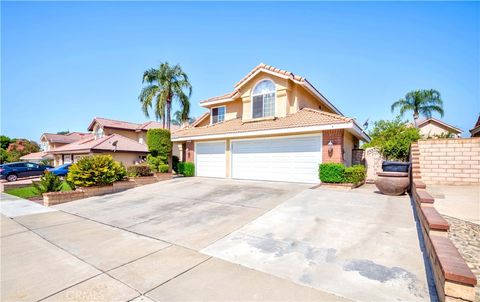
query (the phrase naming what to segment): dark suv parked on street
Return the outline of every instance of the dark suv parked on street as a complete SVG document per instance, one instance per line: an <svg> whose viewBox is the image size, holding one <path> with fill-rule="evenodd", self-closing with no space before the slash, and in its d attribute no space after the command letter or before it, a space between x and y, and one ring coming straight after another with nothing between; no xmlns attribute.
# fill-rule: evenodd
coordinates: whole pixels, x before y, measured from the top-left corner
<svg viewBox="0 0 480 302"><path fill-rule="evenodd" d="M0 165L0 179L5 179L10 182L15 181L19 178L25 177L38 176L42 175L47 168L52 168L51 166L45 165L40 165L35 163L29 162L16 162L12 163L8 163Z"/></svg>

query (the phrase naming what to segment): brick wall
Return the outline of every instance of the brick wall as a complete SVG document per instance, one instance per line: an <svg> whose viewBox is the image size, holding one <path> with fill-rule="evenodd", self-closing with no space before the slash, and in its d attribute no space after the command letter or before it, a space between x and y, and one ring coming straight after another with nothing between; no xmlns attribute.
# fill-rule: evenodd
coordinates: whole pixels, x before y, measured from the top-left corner
<svg viewBox="0 0 480 302"><path fill-rule="evenodd" d="M333 130L323 131L322 148L322 162L325 163L330 162L334 162L343 163L343 158L344 138L343 140L344 130L342 129ZM328 151L328 144L331 140L333 144L333 151L331 152Z"/></svg>
<svg viewBox="0 0 480 302"><path fill-rule="evenodd" d="M194 143L193 141L189 141L185 143L185 162L194 162Z"/></svg>
<svg viewBox="0 0 480 302"><path fill-rule="evenodd" d="M467 184L480 183L480 138L461 138L459 139L437 139L419 140L418 142L421 179L427 184L453 184L462 185Z"/></svg>

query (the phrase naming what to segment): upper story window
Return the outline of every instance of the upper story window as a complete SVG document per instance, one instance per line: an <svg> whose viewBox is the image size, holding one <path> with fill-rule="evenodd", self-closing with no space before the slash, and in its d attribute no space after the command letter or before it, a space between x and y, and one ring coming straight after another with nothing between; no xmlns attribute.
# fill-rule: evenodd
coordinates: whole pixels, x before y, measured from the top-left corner
<svg viewBox="0 0 480 302"><path fill-rule="evenodd" d="M103 127L98 126L96 127L95 127L94 131L95 139L98 139L103 137L104 136L104 132Z"/></svg>
<svg viewBox="0 0 480 302"><path fill-rule="evenodd" d="M213 124L224 121L225 119L225 106L221 106L223 107L219 107L213 108L211 110L211 124Z"/></svg>
<svg viewBox="0 0 480 302"><path fill-rule="evenodd" d="M41 143L41 147L43 151L49 151L49 145L48 141L42 141Z"/></svg>
<svg viewBox="0 0 480 302"><path fill-rule="evenodd" d="M252 118L257 118L274 116L275 112L275 92L276 90L274 82L270 80L263 80L256 85L253 89L252 94Z"/></svg>

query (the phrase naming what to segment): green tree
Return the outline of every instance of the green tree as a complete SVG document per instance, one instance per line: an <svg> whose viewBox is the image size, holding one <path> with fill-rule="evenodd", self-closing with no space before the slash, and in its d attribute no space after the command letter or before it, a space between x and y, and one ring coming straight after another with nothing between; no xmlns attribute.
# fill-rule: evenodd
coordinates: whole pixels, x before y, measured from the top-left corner
<svg viewBox="0 0 480 302"><path fill-rule="evenodd" d="M183 122L193 123L195 120L195 118L193 117L187 117L187 119L186 120L182 120L182 112L177 110L173 115L172 123L173 125L180 126L182 123Z"/></svg>
<svg viewBox="0 0 480 302"><path fill-rule="evenodd" d="M399 111L401 117L408 111L413 111L413 118L415 127L417 127L417 120L421 114L427 118L431 118L433 112L437 112L443 117L444 113L443 106L443 102L440 94L437 90L432 89L428 90L417 90L409 92L404 96L406 97L395 102L391 106L391 111L394 112L398 107Z"/></svg>
<svg viewBox="0 0 480 302"><path fill-rule="evenodd" d="M56 133L58 134L63 135L69 134L71 132L68 130L64 131L60 131Z"/></svg>
<svg viewBox="0 0 480 302"><path fill-rule="evenodd" d="M413 127L410 127L398 117L391 121L383 120L375 122L373 129L369 134L372 140L369 143L364 145L364 148L371 147L375 147L379 148L381 153L388 159L393 160L399 160L404 161L408 160L409 150L411 143L417 141L421 136L418 129Z"/></svg>
<svg viewBox="0 0 480 302"><path fill-rule="evenodd" d="M9 137L4 135L0 135L0 147L5 150L6 150L12 141Z"/></svg>
<svg viewBox="0 0 480 302"><path fill-rule="evenodd" d="M144 114L149 118L149 110L154 106L155 118L162 120L165 129L165 124L170 131L171 121L171 110L173 101L177 101L180 108L181 116L182 121L187 120L189 115L190 107L189 99L192 91L192 87L186 74L179 65L170 66L168 62L160 64L158 69L152 68L145 71L143 75L143 83L147 83L147 86L143 87L139 97Z"/></svg>

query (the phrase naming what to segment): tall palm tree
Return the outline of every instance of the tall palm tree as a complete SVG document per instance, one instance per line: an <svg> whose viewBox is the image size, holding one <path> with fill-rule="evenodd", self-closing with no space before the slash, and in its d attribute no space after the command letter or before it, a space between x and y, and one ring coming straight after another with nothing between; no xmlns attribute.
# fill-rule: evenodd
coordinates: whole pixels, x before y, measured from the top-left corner
<svg viewBox="0 0 480 302"><path fill-rule="evenodd" d="M189 99L192 91L192 87L186 74L179 65L170 66L168 62L160 64L158 69L152 68L145 71L143 75L143 79L142 83L147 83L148 85L142 88L139 98L142 105L142 109L145 115L149 118L149 109L154 106L155 117L163 122L164 129L166 125L169 130L171 125L171 110L173 101L177 101L180 108L181 115L181 119L185 120L188 118L190 107Z"/></svg>
<svg viewBox="0 0 480 302"><path fill-rule="evenodd" d="M414 124L417 128L417 120L421 114L427 118L431 118L433 112L437 112L443 117L444 113L443 106L443 102L441 98L440 94L437 90L432 89L428 90L417 90L409 92L404 96L406 97L395 102L391 106L391 110L393 113L395 109L399 108L399 112L402 117L407 111L413 111Z"/></svg>
<svg viewBox="0 0 480 302"><path fill-rule="evenodd" d="M182 112L178 110L173 114L173 118L171 122L174 125L178 126L182 125L183 122L193 123L195 120L195 118L190 116L185 119L182 116Z"/></svg>

